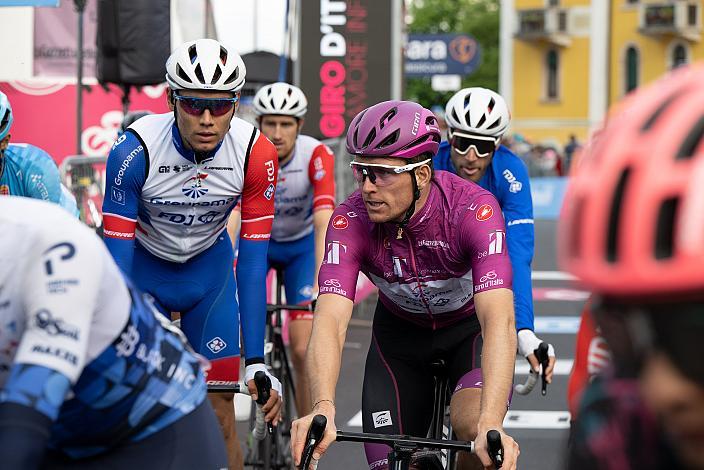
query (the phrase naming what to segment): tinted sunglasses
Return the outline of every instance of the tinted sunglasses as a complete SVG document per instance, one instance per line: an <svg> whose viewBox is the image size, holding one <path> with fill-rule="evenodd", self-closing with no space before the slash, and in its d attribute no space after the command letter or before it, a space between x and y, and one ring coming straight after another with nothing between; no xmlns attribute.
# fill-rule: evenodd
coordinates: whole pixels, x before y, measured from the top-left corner
<svg viewBox="0 0 704 470"><path fill-rule="evenodd" d="M466 155L473 146L477 156L480 157L486 157L496 150L499 140L498 138L483 136L467 134L457 131L455 131L450 133L450 145L461 155Z"/></svg>
<svg viewBox="0 0 704 470"><path fill-rule="evenodd" d="M609 304L596 305L593 310L595 318L610 348L617 370L622 374L629 377L637 377L641 373L647 357L657 351L663 352L680 371L684 376L697 383L704 386L704 362L699 359L704 331L704 302L694 302L640 306Z"/></svg>
<svg viewBox="0 0 704 470"><path fill-rule="evenodd" d="M358 186L362 186L365 178L369 178L370 182L377 186L383 187L393 183L399 174L410 171L428 163L431 159L427 159L417 163L400 166L387 165L381 164L366 164L354 161L350 163L354 178Z"/></svg>
<svg viewBox="0 0 704 470"><path fill-rule="evenodd" d="M203 114L207 108L213 116L221 116L226 114L231 111L239 99L238 97L228 98L206 98L183 96L174 94L174 99L180 102L182 110L190 115L199 116Z"/></svg>

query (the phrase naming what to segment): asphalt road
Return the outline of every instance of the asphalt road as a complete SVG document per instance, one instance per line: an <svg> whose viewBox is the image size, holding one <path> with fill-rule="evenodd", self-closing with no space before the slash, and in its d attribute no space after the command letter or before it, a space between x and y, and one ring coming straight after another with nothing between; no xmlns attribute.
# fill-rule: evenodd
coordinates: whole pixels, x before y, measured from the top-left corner
<svg viewBox="0 0 704 470"><path fill-rule="evenodd" d="M560 469L568 435L569 417L566 400L567 380L574 354L575 334L586 293L581 292L562 276L557 267L555 249L555 237L556 221L540 221L536 222L536 246L534 264L534 298L537 335L555 346L558 359L554 381L548 388L548 396L541 396L539 386L528 396L514 395L510 410L504 423L507 432L515 438L521 447L519 468L551 470ZM356 314L349 329L343 357L343 363L337 390L337 425L340 430L361 431L361 419L360 414L362 377L364 372L364 363L371 336L371 322L367 313L363 311ZM318 469L367 469L362 444L339 443L332 446L320 463ZM528 366L524 358L517 358L516 382L523 382L527 376ZM238 424L241 433L245 431L243 422Z"/></svg>

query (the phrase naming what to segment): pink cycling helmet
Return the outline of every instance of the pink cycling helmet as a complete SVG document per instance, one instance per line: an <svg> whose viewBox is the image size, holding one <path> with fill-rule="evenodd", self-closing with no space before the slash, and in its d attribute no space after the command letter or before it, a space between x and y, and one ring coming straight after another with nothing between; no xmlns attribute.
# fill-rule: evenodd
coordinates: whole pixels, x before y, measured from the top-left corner
<svg viewBox="0 0 704 470"><path fill-rule="evenodd" d="M428 152L432 157L438 152L441 136L435 114L416 103L407 101L392 100L379 103L368 108L357 114L349 126L346 139L346 147L348 152L353 155L376 157L393 157L409 159Z"/></svg>
<svg viewBox="0 0 704 470"><path fill-rule="evenodd" d="M559 229L559 255L562 267L578 277L587 288L603 296L617 298L638 298L657 296L675 300L680 296L704 292L704 193L701 186L704 179L704 111L704 63L678 69L662 79L633 93L610 114L604 129L584 153L572 177L564 202Z"/></svg>

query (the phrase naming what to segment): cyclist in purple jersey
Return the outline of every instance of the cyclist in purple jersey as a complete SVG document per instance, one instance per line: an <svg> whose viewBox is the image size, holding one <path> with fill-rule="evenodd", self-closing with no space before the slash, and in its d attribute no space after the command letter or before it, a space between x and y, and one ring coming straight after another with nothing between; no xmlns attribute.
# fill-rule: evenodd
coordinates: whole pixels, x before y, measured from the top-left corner
<svg viewBox="0 0 704 470"><path fill-rule="evenodd" d="M319 296L307 358L314 412L294 422L292 437L293 455L300 456L308 427L314 414L325 414L329 424L314 457L318 459L335 438L334 392L340 366L340 356L352 310L358 272L363 272L378 286L380 293L374 320L372 341L366 363L363 393L363 422L365 432L425 436L432 416L433 384L430 363L438 359L445 360L454 393L451 402L452 426L460 439L477 441L477 457L461 455L458 468L488 468L491 464L486 448L486 431L502 427L512 384L516 347L510 261L506 250L505 227L499 205L492 195L475 184L443 171L433 175L432 158L438 150L440 135L434 115L416 103L389 100L362 111L352 122L347 133L347 151L355 156L351 166L360 189L336 209L329 225L326 240L327 252L319 274ZM388 446L365 445L370 469L387 468ZM515 468L519 449L513 438L502 433L506 469Z"/></svg>

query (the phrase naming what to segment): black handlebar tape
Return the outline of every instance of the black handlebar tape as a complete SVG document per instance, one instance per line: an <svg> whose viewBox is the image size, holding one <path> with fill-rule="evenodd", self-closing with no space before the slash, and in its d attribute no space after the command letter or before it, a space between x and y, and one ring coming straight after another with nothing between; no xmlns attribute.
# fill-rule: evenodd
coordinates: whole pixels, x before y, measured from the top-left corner
<svg viewBox="0 0 704 470"><path fill-rule="evenodd" d="M547 392L546 372L549 362L549 358L548 353L549 347L547 343L541 342L538 348L534 352L539 362L542 366L541 385L541 393L544 397Z"/></svg>
<svg viewBox="0 0 704 470"><path fill-rule="evenodd" d="M307 470L310 464L316 446L321 440L327 425L327 418L323 415L316 415L313 419L307 434L301 462L299 469Z"/></svg>
<svg viewBox="0 0 704 470"><path fill-rule="evenodd" d="M500 433L496 430L491 430L487 432L487 446L489 455L496 468L500 468L503 464L504 450L502 445Z"/></svg>

